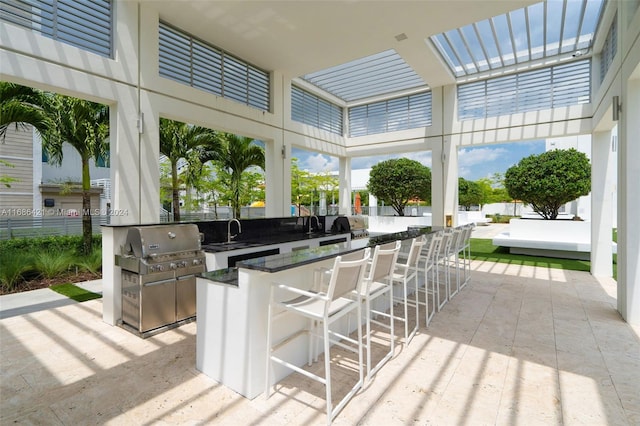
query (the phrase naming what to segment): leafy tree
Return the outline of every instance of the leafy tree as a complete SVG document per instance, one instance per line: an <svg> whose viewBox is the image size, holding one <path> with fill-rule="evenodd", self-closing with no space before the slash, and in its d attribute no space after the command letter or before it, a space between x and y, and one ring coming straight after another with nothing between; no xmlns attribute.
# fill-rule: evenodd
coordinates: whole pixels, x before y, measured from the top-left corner
<svg viewBox="0 0 640 426"><path fill-rule="evenodd" d="M0 82L0 139L3 143L8 128L11 124L15 124L16 128L31 125L40 133L46 133L53 124L50 116L42 107L45 100L44 93L36 89L7 82ZM3 174L0 178L0 183L6 187L11 187L11 183L20 180ZM15 166L5 160L0 160L0 165L13 168Z"/></svg>
<svg viewBox="0 0 640 426"><path fill-rule="evenodd" d="M545 219L556 219L561 206L581 196L587 195L590 191L591 179L590 161L585 154L572 148L568 150L552 150L539 155L534 155L524 158L516 165L508 169L505 175L505 186L510 196L531 205L536 213L540 214Z"/></svg>
<svg viewBox="0 0 640 426"><path fill-rule="evenodd" d="M476 182L467 180L461 177L458 180L458 191L459 205L463 206L467 212L470 210L471 206L476 205L482 204L483 198L483 194L481 186Z"/></svg>
<svg viewBox="0 0 640 426"><path fill-rule="evenodd" d="M291 171L291 202L298 207L299 212L302 205L319 205L320 192L324 191L329 200L337 198L339 183L338 178L327 171L319 173L312 173L306 170L300 169L297 162L298 158L292 158Z"/></svg>
<svg viewBox="0 0 640 426"><path fill-rule="evenodd" d="M503 186L492 187L490 180L483 178L475 182L480 185L481 190L483 194L481 206L482 205L494 203L511 202L512 200L507 191Z"/></svg>
<svg viewBox="0 0 640 426"><path fill-rule="evenodd" d="M210 154L221 148L222 140L220 134L210 129L167 119L160 118L160 153L168 158L171 168L173 216L173 221L180 221L180 205L179 201L180 181L178 173L178 163L182 158L187 162L188 168L185 178L186 183L193 183L201 167L201 147L206 146Z"/></svg>
<svg viewBox="0 0 640 426"><path fill-rule="evenodd" d="M230 200L234 217L239 218L240 214L243 172L253 166L258 167L264 170L265 164L265 155L264 148L258 144L254 139L226 133L221 139L221 148L219 151L214 149L207 149L207 144L201 156L202 163L212 160L229 173L228 180L223 181L231 193Z"/></svg>
<svg viewBox="0 0 640 426"><path fill-rule="evenodd" d="M84 100L45 92L35 89L5 82L0 82L0 136L4 137L8 126L13 123L20 125L31 124L42 135L43 149L47 154L51 164L60 164L63 158L63 143L69 143L81 157L83 198L82 205L83 253L88 255L92 250L92 236L90 192L90 178L89 159L108 158L109 110L107 106Z"/></svg>
<svg viewBox="0 0 640 426"><path fill-rule="evenodd" d="M40 90L7 82L0 82L0 137L4 140L8 126L14 124L18 127L30 124L41 134L47 133L54 123L51 117L43 108L47 95Z"/></svg>
<svg viewBox="0 0 640 426"><path fill-rule="evenodd" d="M326 170L323 172L311 175L312 185L312 190L314 194L314 199L320 204L321 193L324 191L325 199L329 204L339 197L339 178L334 174L332 174Z"/></svg>
<svg viewBox="0 0 640 426"><path fill-rule="evenodd" d="M481 197L480 206L491 203L493 198L494 188L492 187L492 183L490 179L485 177L486 178L481 178L474 182L478 185L478 186L481 193Z"/></svg>
<svg viewBox="0 0 640 426"><path fill-rule="evenodd" d="M309 171L300 169L297 162L298 158L293 158L291 164L291 202L298 207L298 213L301 206L310 204L311 198L312 188L311 175Z"/></svg>
<svg viewBox="0 0 640 426"><path fill-rule="evenodd" d="M43 148L52 164L61 164L63 157L63 144L68 143L77 151L81 158L82 178L82 206L83 254L90 254L92 250L92 234L90 190L91 184L89 159L109 158L109 110L108 106L81 99L54 94L46 94L43 98L43 108L56 125L47 128L42 134Z"/></svg>
<svg viewBox="0 0 640 426"><path fill-rule="evenodd" d="M168 159L161 159L160 164L160 200L162 205L165 210L170 211L172 203L172 185L171 170L171 166Z"/></svg>
<svg viewBox="0 0 640 426"><path fill-rule="evenodd" d="M374 165L371 170L367 187L369 192L388 205L391 205L399 216L404 216L404 208L410 200L418 198L425 200L431 199L431 170L417 161L404 158L387 160Z"/></svg>
<svg viewBox="0 0 640 426"><path fill-rule="evenodd" d="M265 197L265 182L264 173L254 168L251 168L243 172L241 180L242 181L241 190L241 200L240 198L241 205L248 205L255 201L264 201Z"/></svg>

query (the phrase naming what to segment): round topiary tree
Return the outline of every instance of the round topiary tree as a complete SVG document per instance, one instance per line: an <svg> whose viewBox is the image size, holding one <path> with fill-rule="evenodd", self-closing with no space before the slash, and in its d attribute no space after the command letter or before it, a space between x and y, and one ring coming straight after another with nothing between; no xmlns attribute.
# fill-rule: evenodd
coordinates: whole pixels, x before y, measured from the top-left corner
<svg viewBox="0 0 640 426"><path fill-rule="evenodd" d="M431 194L431 172L429 168L417 161L406 158L400 158L383 161L373 166L370 173L367 187L370 193L387 204L392 206L399 216L404 216L404 208L410 200L417 198L424 200L430 200Z"/></svg>
<svg viewBox="0 0 640 426"><path fill-rule="evenodd" d="M540 214L544 219L551 220L556 219L561 206L581 196L589 194L591 183L591 170L589 160L585 154L572 148L567 150L552 150L539 155L534 155L524 158L516 165L508 169L505 175L505 186L510 197L521 200L525 203L531 205L536 213Z"/></svg>
<svg viewBox="0 0 640 426"><path fill-rule="evenodd" d="M481 205L483 198L483 194L481 186L476 182L467 180L461 177L458 180L458 204L464 207L465 211L470 211L472 205Z"/></svg>

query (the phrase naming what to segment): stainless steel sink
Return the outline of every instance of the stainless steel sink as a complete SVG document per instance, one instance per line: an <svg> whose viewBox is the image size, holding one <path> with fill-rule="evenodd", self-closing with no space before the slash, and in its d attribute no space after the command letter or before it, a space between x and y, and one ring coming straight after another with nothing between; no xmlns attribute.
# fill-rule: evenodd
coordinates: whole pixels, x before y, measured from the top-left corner
<svg viewBox="0 0 640 426"><path fill-rule="evenodd" d="M204 250L217 251L224 251L233 250L251 247L256 247L262 245L254 242L238 241L232 241L230 242L224 242L210 243L203 246Z"/></svg>

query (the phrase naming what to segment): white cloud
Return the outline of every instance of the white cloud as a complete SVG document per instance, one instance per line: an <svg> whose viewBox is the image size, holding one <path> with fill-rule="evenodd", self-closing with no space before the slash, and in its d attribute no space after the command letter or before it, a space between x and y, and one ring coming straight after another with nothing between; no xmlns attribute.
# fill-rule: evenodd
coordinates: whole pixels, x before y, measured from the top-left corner
<svg viewBox="0 0 640 426"><path fill-rule="evenodd" d="M488 148L460 149L458 158L460 170L468 169L475 165L485 164L503 158L501 157L508 156L509 150L502 147L494 148L486 147Z"/></svg>
<svg viewBox="0 0 640 426"><path fill-rule="evenodd" d="M301 161L299 165L300 168L315 173L327 171L331 171L338 170L339 162L338 158L324 155L319 153L317 154L311 154L305 158L300 158Z"/></svg>

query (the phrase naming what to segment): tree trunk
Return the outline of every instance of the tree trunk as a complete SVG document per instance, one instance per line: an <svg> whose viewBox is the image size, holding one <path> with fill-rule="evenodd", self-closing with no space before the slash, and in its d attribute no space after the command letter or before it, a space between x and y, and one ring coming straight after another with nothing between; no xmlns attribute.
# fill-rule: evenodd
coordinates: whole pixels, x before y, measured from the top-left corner
<svg viewBox="0 0 640 426"><path fill-rule="evenodd" d="M236 176L232 173L232 182L233 186L232 191L233 191L232 202L232 206L234 218L240 219L240 176Z"/></svg>
<svg viewBox="0 0 640 426"><path fill-rule="evenodd" d="M179 192L178 181L177 162L171 161L172 185L172 194L173 216L173 222L180 222L180 213Z"/></svg>
<svg viewBox="0 0 640 426"><path fill-rule="evenodd" d="M82 233L83 237L82 250L83 254L87 255L92 252L92 226L91 217L90 182L89 159L83 156L81 160L82 162Z"/></svg>

